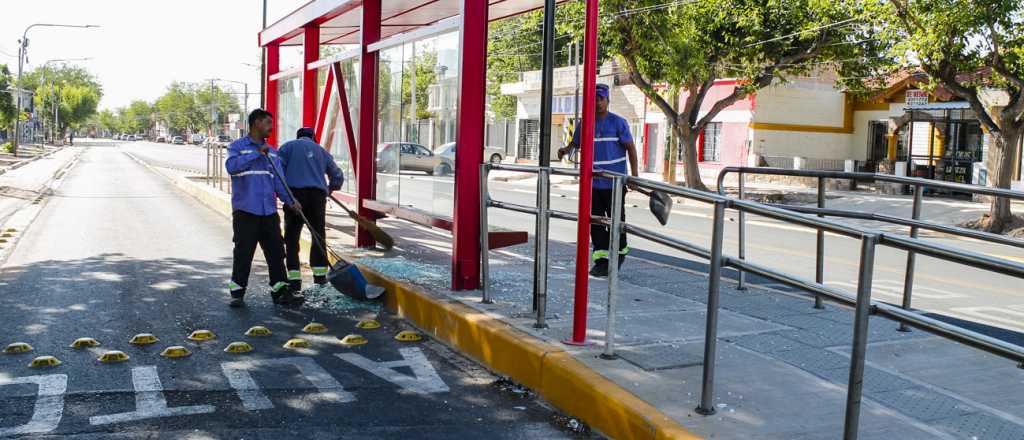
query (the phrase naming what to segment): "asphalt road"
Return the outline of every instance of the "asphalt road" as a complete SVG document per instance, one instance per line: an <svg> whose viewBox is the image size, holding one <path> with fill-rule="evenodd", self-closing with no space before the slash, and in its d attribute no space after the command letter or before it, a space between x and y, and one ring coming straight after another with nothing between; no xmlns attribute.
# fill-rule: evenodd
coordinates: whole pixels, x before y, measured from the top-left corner
<svg viewBox="0 0 1024 440"><path fill-rule="evenodd" d="M922 256L917 256L913 306L935 317L1024 345L1024 291L1016 278ZM747 216L747 259L807 279L814 280L816 231L766 218ZM629 223L708 247L710 239L712 211L709 206L697 202L677 203L668 226L661 226L648 211L646 198L631 192L626 210ZM380 199L451 215L452 178L410 173L402 176L379 176L377 192ZM859 261L860 243L851 239L826 233L825 283L854 294ZM906 252L880 246L876 256L873 298L895 304L901 303L906 262ZM126 143L122 147L155 164L167 164L200 172L205 170L205 151L200 148L147 143ZM632 256L703 271L707 263L679 251L658 244L632 238ZM952 237L923 233L922 238L937 243L989 255L1024 261L1024 250ZM531 206L535 204L535 188L528 183L491 181L490 186L492 199ZM507 229L533 231L534 217L493 208L489 214L491 225ZM571 212L577 211L577 192L574 185L555 185L551 192L553 209ZM550 227L550 239L568 242L575 242L575 223L553 220ZM734 256L738 244L735 212L730 212L730 223L725 232L726 251ZM752 282L778 288L783 287L768 280L750 278ZM735 272L727 271L726 276L735 277Z"/></svg>
<svg viewBox="0 0 1024 440"><path fill-rule="evenodd" d="M370 339L367 345L349 348L339 345L335 337L355 332L356 320L372 313L356 308L328 312L276 307L269 301L263 264L254 267L248 309L228 309L226 283L230 268L231 234L229 221L176 190L170 183L131 159L120 147L88 147L56 193L45 201L41 212L0 270L0 320L4 321L2 343L27 342L35 348L32 353L0 356L0 436L99 438L562 438L570 436L552 421L556 415L537 400L492 384L493 376L433 342L403 343L391 339L404 323L383 318L381 329L357 331ZM36 355L56 355L64 364L35 370L27 366ZM124 363L104 364L96 360L104 350L121 350L131 358ZM168 345L183 345L194 353L187 358L169 359L158 355ZM81 351L67 346L78 337L94 337L103 345ZM233 355L222 350L232 341L249 341L255 351ZM311 349L284 350L285 341L298 335L312 341ZM137 333L153 333L160 341L146 347L127 343ZM253 325L269 326L274 335L264 338L247 337L242 334ZM218 338L204 343L185 339L197 329L210 329ZM302 327L314 319L330 329L323 335L304 334ZM192 147L172 147L179 151L201 151Z"/></svg>

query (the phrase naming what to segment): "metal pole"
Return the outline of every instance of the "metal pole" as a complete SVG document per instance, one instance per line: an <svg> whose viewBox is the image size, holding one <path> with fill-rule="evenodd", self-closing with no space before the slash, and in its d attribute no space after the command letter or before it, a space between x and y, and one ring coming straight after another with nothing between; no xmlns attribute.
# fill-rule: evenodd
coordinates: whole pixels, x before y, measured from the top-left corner
<svg viewBox="0 0 1024 440"><path fill-rule="evenodd" d="M914 278L916 254L914 251L908 251L907 258L905 276L904 289L901 307L906 310L911 310L912 294ZM912 220L919 220L921 214L923 191L923 187L919 185L915 185L912 212ZM910 332L911 328L901 321L897 330L904 332ZM916 239L919 231L917 226L912 226L910 230L910 237Z"/></svg>
<svg viewBox="0 0 1024 440"><path fill-rule="evenodd" d="M266 57L267 59L266 48L261 46L260 82L261 108L266 108ZM263 0L262 5L262 25L261 30L266 29L267 25L267 0Z"/></svg>
<svg viewBox="0 0 1024 440"><path fill-rule="evenodd" d="M575 49L573 52L575 72L575 82L574 111L574 130L577 130L581 127L579 110L580 104L580 74L579 70L580 58L580 50L579 43L577 40L571 47ZM578 168L579 160L573 162L574 168Z"/></svg>
<svg viewBox="0 0 1024 440"><path fill-rule="evenodd" d="M14 157L18 157L18 148L21 134L20 125L21 127L22 99L23 91L20 89L21 85L25 46L28 45L26 41L28 28L26 28L22 38L19 42L18 61L18 70L16 88L17 97L16 102L17 106L16 108L14 130L14 138L12 144L12 153Z"/></svg>
<svg viewBox="0 0 1024 440"><path fill-rule="evenodd" d="M488 188L488 177L490 166L487 162L480 165L480 192L481 196L480 211L480 240L481 270L480 287L482 294L482 303L487 304L493 303L490 293L489 280L489 237L488 208L490 204L490 200Z"/></svg>
<svg viewBox="0 0 1024 440"><path fill-rule="evenodd" d="M858 428L864 376L866 348L868 336L869 317L871 310L871 297L875 252L878 237L874 235L863 236L861 251L854 325L854 333L847 399L845 411L844 440L856 440L858 435Z"/></svg>
<svg viewBox="0 0 1024 440"><path fill-rule="evenodd" d="M816 260L816 270L815 279L818 284L823 284L824 272L824 256L825 234L823 229L817 229ZM818 177L817 200L817 208L825 208L825 177ZM814 309L824 309L823 298L821 295L815 295ZM819 214L818 217L823 218L824 215Z"/></svg>
<svg viewBox="0 0 1024 440"><path fill-rule="evenodd" d="M545 0L543 32L542 61L541 105L540 126L540 144L538 149L539 157L538 166L543 167L550 167L550 155L552 108L553 93L554 45L555 21L555 0Z"/></svg>
<svg viewBox="0 0 1024 440"><path fill-rule="evenodd" d="M702 389L701 400L696 412L703 415L711 415L716 412L713 402L713 391L716 356L717 334L717 326L719 307L719 294L723 249L723 234L726 203L718 200L714 206L713 229L710 250L710 265L708 285L708 298L707 307Z"/></svg>
<svg viewBox="0 0 1024 440"><path fill-rule="evenodd" d="M740 210L738 214L738 258L745 261L745 212ZM744 173L740 172L738 175L738 198L743 201L745 194ZM742 269L738 269L738 279L737 290L746 290L745 281L745 273Z"/></svg>
<svg viewBox="0 0 1024 440"><path fill-rule="evenodd" d="M537 209L538 207L535 241L534 292L533 305L536 312L536 321L533 328L547 328L546 319L547 288L548 274L548 251L550 210L550 167L542 167L538 169Z"/></svg>
<svg viewBox="0 0 1024 440"><path fill-rule="evenodd" d="M614 353L615 318L618 282L618 276L619 244L622 226L623 196L623 189L626 179L622 176L616 176L613 180L612 202L609 235L609 247L611 251L611 256L615 259L610 259L608 267L608 287L606 329L604 350L600 357L604 359L616 359L618 355Z"/></svg>

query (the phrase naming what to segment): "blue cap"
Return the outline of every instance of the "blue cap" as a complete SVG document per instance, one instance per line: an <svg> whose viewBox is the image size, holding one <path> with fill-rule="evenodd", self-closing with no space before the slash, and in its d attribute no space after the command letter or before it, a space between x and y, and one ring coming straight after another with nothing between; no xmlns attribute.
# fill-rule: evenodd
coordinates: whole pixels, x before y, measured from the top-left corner
<svg viewBox="0 0 1024 440"><path fill-rule="evenodd" d="M301 127L303 128L298 129L296 133L296 138L301 138L305 137L312 138L315 136L315 132L313 128L305 127Z"/></svg>
<svg viewBox="0 0 1024 440"><path fill-rule="evenodd" d="M609 86L606 84L597 84L596 87L596 95L602 97L607 98L605 99L609 98Z"/></svg>

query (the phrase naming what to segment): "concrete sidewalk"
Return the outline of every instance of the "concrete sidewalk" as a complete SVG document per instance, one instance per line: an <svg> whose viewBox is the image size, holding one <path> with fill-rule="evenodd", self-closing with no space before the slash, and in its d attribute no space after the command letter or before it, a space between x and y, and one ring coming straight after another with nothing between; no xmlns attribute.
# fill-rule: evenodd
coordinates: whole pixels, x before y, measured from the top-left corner
<svg viewBox="0 0 1024 440"><path fill-rule="evenodd" d="M616 342L619 360L600 360L607 309L607 287L604 280L591 279L587 347L569 347L559 343L570 335L575 247L567 243L550 243L548 317L549 329L534 330L531 309L533 243L491 252L493 304L481 304L479 291L448 291L451 237L448 233L394 220L383 220L379 223L397 239L397 247L389 253L354 251L359 262L392 279L412 285L440 303L475 311L477 315L505 323L511 330L551 346L558 345L581 365L578 375L596 374L633 394L619 398L638 398L693 432L709 438L832 439L842 435L853 318L851 310L831 304L824 310L812 309L812 300L804 295L759 288L737 291L727 279L722 285L714 416L699 416L694 410L700 398L707 276L700 266L674 267L632 256L622 270L618 297ZM1024 430L1024 372L1011 362L920 332L898 333L896 323L872 316L860 430L862 439L1022 439ZM328 238L339 247L352 246L352 223L340 212L332 210L328 219L333 228ZM207 187L203 191L223 203L227 196ZM644 244L636 239L632 244L642 256ZM187 179L183 174L167 171L172 178ZM595 402L581 402L577 405L599 405Z"/></svg>
<svg viewBox="0 0 1024 440"><path fill-rule="evenodd" d="M11 155L11 163L4 166L5 157L0 157L0 225L11 213L43 194L46 183L54 178L57 173L82 150L76 147L65 147L61 148L47 147L43 149L38 149L36 154L29 156L23 156L21 152L15 160Z"/></svg>

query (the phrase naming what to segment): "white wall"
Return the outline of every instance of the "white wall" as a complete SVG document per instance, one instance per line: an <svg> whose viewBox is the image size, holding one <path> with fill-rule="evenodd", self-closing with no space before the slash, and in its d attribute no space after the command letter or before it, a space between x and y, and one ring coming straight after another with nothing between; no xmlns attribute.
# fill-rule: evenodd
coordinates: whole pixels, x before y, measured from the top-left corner
<svg viewBox="0 0 1024 440"><path fill-rule="evenodd" d="M855 159L863 159L864 153L862 152L856 157L850 148L850 135L838 133L823 133L754 129L752 148L758 152L760 147L764 147L763 154L770 156L797 156L809 158Z"/></svg>
<svg viewBox="0 0 1024 440"><path fill-rule="evenodd" d="M829 84L821 84L812 80L797 80L792 83L771 86L758 92L756 96L756 105L754 117L754 122L786 124L832 126L840 127L843 125L845 96Z"/></svg>

